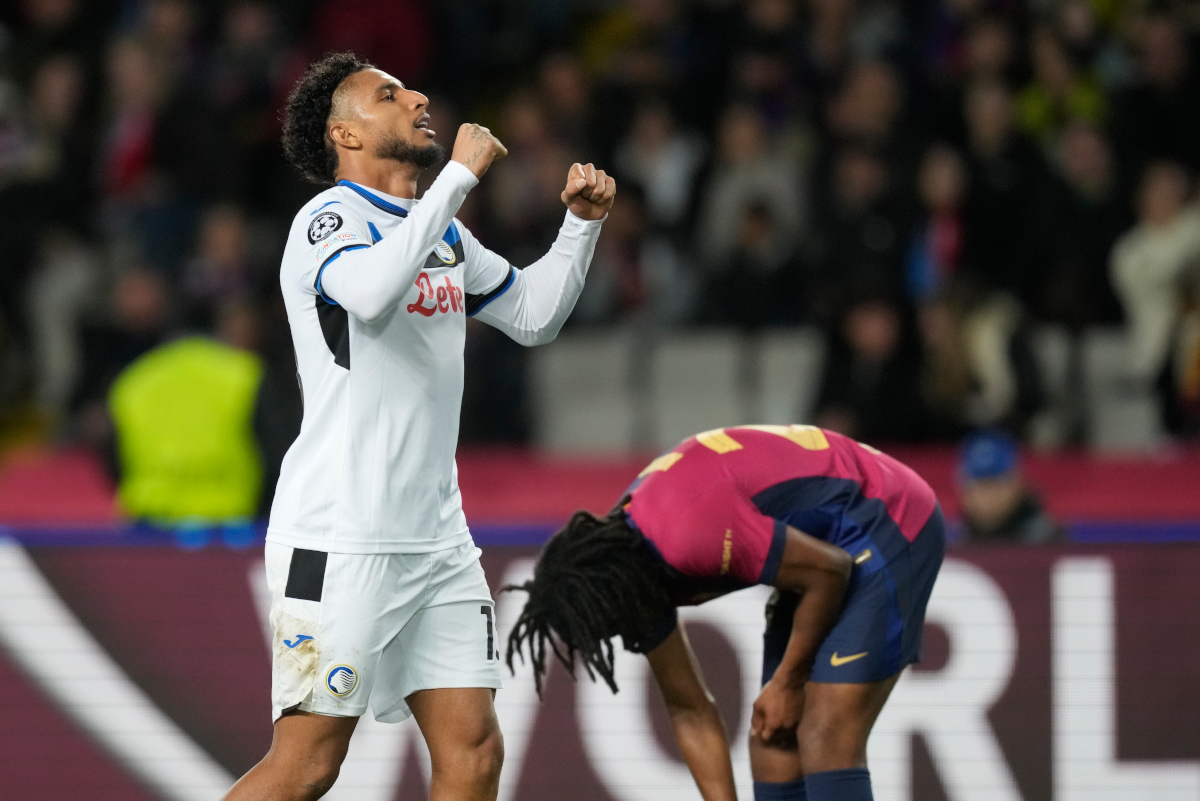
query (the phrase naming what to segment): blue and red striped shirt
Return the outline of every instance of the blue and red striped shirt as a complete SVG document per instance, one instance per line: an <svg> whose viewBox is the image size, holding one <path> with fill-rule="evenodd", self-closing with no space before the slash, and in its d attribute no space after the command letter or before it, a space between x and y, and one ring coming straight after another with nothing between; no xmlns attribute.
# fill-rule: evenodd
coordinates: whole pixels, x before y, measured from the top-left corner
<svg viewBox="0 0 1200 801"><path fill-rule="evenodd" d="M869 549L890 561L914 540L934 511L937 502L933 491L912 469L873 448L836 433L809 426L736 426L698 434L653 461L637 478L625 509L630 521L651 542L679 578L673 590L678 604L692 604L757 583L771 584L782 557L786 529L789 525L858 556Z"/></svg>

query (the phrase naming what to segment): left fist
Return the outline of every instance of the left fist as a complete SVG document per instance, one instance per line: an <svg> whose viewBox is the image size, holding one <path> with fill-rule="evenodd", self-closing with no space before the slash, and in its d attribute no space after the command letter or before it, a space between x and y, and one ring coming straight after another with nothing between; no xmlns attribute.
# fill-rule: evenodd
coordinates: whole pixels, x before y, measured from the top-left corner
<svg viewBox="0 0 1200 801"><path fill-rule="evenodd" d="M603 219L612 206L616 191L616 182L602 170L597 170L591 163L584 165L576 163L570 169L566 186L561 195L562 200L572 214L584 220L593 221Z"/></svg>

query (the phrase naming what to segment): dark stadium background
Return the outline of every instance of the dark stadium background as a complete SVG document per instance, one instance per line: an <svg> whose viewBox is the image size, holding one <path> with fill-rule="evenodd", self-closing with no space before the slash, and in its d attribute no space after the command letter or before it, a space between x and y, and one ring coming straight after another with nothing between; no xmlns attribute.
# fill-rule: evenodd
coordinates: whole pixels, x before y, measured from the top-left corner
<svg viewBox="0 0 1200 801"><path fill-rule="evenodd" d="M957 521L971 468L959 444L976 429L1019 443L1021 486L1059 533L1052 543L978 542L962 524L931 608L928 661L901 683L871 746L878 799L1200 800L1200 596L1200 268L1200 11L1195 3L1133 0L360 0L201 2L182 0L25 0L0 3L0 735L0 800L215 798L214 786L249 767L269 744L269 666L260 617L261 531L278 466L303 413L276 271L291 215L317 190L292 175L278 148L280 104L307 62L327 51L350 48L430 96L434 127L445 144L464 120L488 124L511 151L470 195L459 216L486 245L521 267L545 252L563 216L557 195L571 162L593 161L618 177L619 191L576 311L555 344L527 351L482 324L469 323L459 465L465 509L495 587L577 507L606 510L649 457L697 430L741 423L812 423L847 432L913 464ZM131 520L114 499L122 474L108 398L113 381L142 356L187 334L210 337L257 356L262 369L252 422L265 491L248 519L153 525ZM555 672L546 704L534 708L522 675L500 697L510 748L501 798L693 799L654 697L629 661L630 681L615 702ZM760 598L714 602L693 628L730 729L743 732L754 681ZM341 786L328 797L396 801L424 797L425 775L415 728L363 725Z"/></svg>

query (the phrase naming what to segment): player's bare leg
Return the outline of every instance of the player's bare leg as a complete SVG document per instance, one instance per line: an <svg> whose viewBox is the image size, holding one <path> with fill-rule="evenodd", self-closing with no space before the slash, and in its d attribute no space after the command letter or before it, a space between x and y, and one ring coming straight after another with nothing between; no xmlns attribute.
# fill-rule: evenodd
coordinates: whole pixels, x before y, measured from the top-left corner
<svg viewBox="0 0 1200 801"><path fill-rule="evenodd" d="M503 741L493 704L495 690L483 688L448 688L417 691L406 700L424 736L431 755L432 775L429 801L494 801L497 795L503 756Z"/></svg>
<svg viewBox="0 0 1200 801"><path fill-rule="evenodd" d="M834 770L866 767L866 745L871 730L898 678L898 674L882 681L866 684L840 684L808 682L805 686L805 700L804 711L796 731L778 735L768 744L755 735L750 738L750 754L753 779L759 782L783 783L795 781L806 775Z"/></svg>
<svg viewBox="0 0 1200 801"><path fill-rule="evenodd" d="M302 712L282 716L275 724L272 744L268 754L237 783L225 797L223 801L309 801L322 797L335 783L358 718L335 717Z"/></svg>

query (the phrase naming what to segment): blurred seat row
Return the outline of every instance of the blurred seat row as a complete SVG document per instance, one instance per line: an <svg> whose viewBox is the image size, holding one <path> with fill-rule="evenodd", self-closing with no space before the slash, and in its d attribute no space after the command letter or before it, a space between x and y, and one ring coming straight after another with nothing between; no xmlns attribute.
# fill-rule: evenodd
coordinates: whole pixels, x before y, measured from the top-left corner
<svg viewBox="0 0 1200 801"><path fill-rule="evenodd" d="M553 452L572 453L667 449L697 431L737 424L811 422L814 418L827 348L823 337L815 328L782 329L751 335L734 330L676 331L653 336L632 328L564 333L555 343L532 352L531 386L536 445ZM1043 407L1029 423L1028 438L1036 447L1053 448L1065 443L1075 427L1081 425L1085 443L1094 450L1113 452L1141 452L1161 446L1164 436L1157 397L1152 389L1128 380L1127 340L1121 329L1092 329L1075 339L1065 327L1045 326L1035 329L1030 337L1045 395Z"/></svg>

